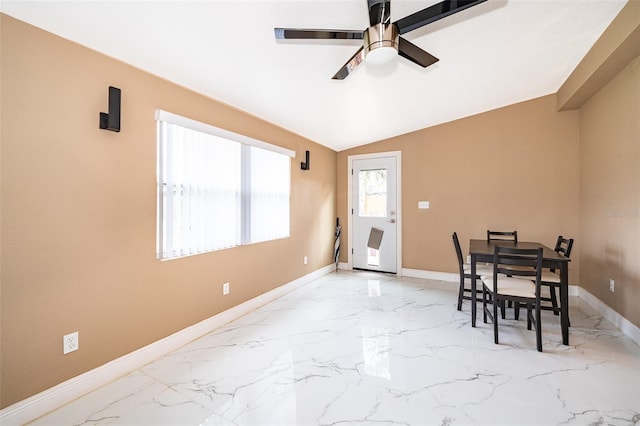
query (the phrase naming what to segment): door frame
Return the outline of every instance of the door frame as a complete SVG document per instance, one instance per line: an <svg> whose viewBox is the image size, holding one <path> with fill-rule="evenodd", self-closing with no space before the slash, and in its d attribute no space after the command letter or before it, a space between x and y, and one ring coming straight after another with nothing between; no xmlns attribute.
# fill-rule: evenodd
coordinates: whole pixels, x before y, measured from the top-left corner
<svg viewBox="0 0 640 426"><path fill-rule="evenodd" d="M401 151L390 151L386 152L380 152L367 154L349 155L347 158L347 174L348 178L347 183L347 196L348 200L347 205L348 225L347 240L347 251L348 255L347 270L353 270L353 261L352 257L353 243L353 196L352 192L353 186L353 177L352 172L354 160L358 160L375 159L387 157L395 157L396 161L396 209L397 213L396 220L396 276L402 276L402 193L401 191L402 161Z"/></svg>

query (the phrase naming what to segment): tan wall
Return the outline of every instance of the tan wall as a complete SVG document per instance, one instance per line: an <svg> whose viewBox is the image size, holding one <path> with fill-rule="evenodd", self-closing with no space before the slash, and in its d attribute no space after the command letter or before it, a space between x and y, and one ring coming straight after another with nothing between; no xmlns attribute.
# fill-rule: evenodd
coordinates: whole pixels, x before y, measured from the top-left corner
<svg viewBox="0 0 640 426"><path fill-rule="evenodd" d="M640 299L640 57L638 57L580 108L581 207L580 211L582 259L581 266L582 286L634 324L640 327L640 311L637 304ZM615 294L609 291L609 278L615 279Z"/></svg>
<svg viewBox="0 0 640 426"><path fill-rule="evenodd" d="M422 270L456 272L457 266L451 235L456 230L466 253L469 238L486 238L486 229L517 230L522 241L539 241L553 247L558 234L577 239L570 266L570 284L579 283L579 254L582 246L578 227L579 188L578 112L556 112L555 96L551 95L338 153L337 206L343 229L343 245L346 245L347 201L347 155L398 150L402 151L403 267ZM430 201L430 210L417 210L419 200ZM342 252L340 261L347 262L347 252Z"/></svg>
<svg viewBox="0 0 640 426"><path fill-rule="evenodd" d="M8 405L89 370L319 268L332 263L333 233L335 222L336 153L271 124L1 14L1 132L1 209L1 407ZM292 160L291 238L164 262L156 261L156 134L154 111L159 108L295 150L299 158ZM110 84L122 89L122 132L114 133L98 129L98 112L107 110L107 88ZM80 351L62 356L62 335L79 330ZM310 171L300 171L300 156L309 148L313 163ZM221 296L221 283L231 281L231 295ZM303 265L302 256L309 256L309 265Z"/></svg>

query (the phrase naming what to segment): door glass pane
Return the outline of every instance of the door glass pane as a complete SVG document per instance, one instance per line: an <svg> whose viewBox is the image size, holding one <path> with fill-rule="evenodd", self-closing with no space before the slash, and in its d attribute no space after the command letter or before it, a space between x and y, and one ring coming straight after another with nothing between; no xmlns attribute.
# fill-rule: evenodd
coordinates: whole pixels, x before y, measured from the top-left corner
<svg viewBox="0 0 640 426"><path fill-rule="evenodd" d="M376 169L374 170L361 170L359 173L359 215L362 217L387 217L387 169Z"/></svg>

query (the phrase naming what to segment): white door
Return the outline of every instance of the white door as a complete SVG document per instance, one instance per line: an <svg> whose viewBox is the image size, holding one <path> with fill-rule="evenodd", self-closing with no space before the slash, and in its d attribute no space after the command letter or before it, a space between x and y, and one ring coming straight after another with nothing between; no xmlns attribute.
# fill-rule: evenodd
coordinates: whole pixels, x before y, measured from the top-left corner
<svg viewBox="0 0 640 426"><path fill-rule="evenodd" d="M353 268L394 273L397 273L397 204L396 183L397 157L381 157L376 158L352 160L352 179L352 256Z"/></svg>

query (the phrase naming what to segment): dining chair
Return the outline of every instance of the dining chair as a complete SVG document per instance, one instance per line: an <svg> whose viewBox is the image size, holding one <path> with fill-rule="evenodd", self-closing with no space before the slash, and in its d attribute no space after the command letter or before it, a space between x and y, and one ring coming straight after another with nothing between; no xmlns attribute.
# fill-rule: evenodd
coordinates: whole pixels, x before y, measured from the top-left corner
<svg viewBox="0 0 640 426"><path fill-rule="evenodd" d="M487 242L494 241L513 241L516 245L518 241L517 231L495 231L487 230ZM505 318L505 306L504 301L501 305L502 313L502 317ZM514 313L516 319L518 319L519 311L517 308ZM508 304L509 308L513 307L512 301L509 301Z"/></svg>
<svg viewBox="0 0 640 426"><path fill-rule="evenodd" d="M486 324L489 317L493 324L495 345L499 343L498 330L498 306L506 301L513 301L515 306L525 305L527 309L527 329L531 330L532 324L535 328L536 334L536 346L538 351L542 353L541 314L541 299L540 294L543 252L543 248L529 249L502 247L496 246L494 253L494 262L492 274L482 277L483 320ZM490 301L492 306L491 310L487 305Z"/></svg>
<svg viewBox="0 0 640 426"><path fill-rule="evenodd" d="M541 277L541 286L548 289L549 296L541 296L541 302L550 302L551 304L544 303L540 306L542 310L546 310L553 311L554 315L558 316L561 312L561 308L558 303L557 291L559 290L561 281L559 273L554 269L543 269ZM553 250L569 259L571 252L574 240L565 238L561 235L559 235ZM514 316L517 320L519 313L519 306L515 306Z"/></svg>
<svg viewBox="0 0 640 426"><path fill-rule="evenodd" d="M452 235L454 246L456 251L459 269L459 281L460 279L457 310L461 310L463 300L471 300L471 296L466 294L471 292L471 288L465 288L465 280L469 280L472 284L476 281L471 280L471 265L464 263L463 256L458 237L456 231ZM489 266L485 265L476 265L476 276L477 280L480 280L482 275L491 274L493 269ZM482 290L476 287L478 296ZM482 300L478 297L475 299L479 302Z"/></svg>
<svg viewBox="0 0 640 426"><path fill-rule="evenodd" d="M517 231L495 231L487 230L487 241L512 241L517 244L518 240Z"/></svg>
<svg viewBox="0 0 640 426"><path fill-rule="evenodd" d="M556 292L560 287L560 275L553 269L546 269L542 271L541 281L541 285L549 288L549 297L542 297L542 301L551 302L551 306L547 305L542 306L542 310L551 310L555 315L559 315L561 309L558 305L557 293ZM574 240L572 238L568 239L564 238L562 235L558 235L554 250L554 251L568 258L570 257L571 252Z"/></svg>

